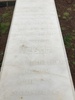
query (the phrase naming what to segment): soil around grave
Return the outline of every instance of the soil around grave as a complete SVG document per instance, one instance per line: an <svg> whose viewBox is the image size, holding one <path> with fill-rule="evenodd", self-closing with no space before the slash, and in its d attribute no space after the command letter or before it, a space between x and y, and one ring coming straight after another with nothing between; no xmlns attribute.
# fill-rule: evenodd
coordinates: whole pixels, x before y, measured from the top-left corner
<svg viewBox="0 0 75 100"><path fill-rule="evenodd" d="M65 45L65 47L67 52L68 60L69 62L72 75L74 84L75 86L75 1L73 0L55 0L57 9L60 22L62 33ZM15 7L2 7L4 8L0 8L0 66L1 66L4 53L7 40L9 30L11 21L14 8Z"/></svg>

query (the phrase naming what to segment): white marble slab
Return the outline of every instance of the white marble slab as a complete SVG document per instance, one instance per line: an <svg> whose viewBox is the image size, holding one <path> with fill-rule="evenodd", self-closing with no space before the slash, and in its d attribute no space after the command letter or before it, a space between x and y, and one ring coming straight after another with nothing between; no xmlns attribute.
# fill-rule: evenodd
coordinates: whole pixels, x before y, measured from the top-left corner
<svg viewBox="0 0 75 100"><path fill-rule="evenodd" d="M75 100L74 97L74 89L72 81L68 63L66 55L62 37L60 28L55 7L54 0L17 0L14 14L11 27L7 44L4 58L2 66L0 84L0 100Z"/></svg>

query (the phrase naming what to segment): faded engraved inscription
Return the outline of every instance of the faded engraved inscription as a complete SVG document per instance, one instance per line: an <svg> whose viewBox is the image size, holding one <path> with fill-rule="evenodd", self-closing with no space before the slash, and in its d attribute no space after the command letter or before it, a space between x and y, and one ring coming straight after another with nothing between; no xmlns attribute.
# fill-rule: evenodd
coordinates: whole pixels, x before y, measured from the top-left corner
<svg viewBox="0 0 75 100"><path fill-rule="evenodd" d="M25 21L23 21L27 24L25 26L20 28L21 27L19 27L21 31L25 30L26 34L25 32L25 37L24 37L26 42L21 44L19 48L19 53L20 53L26 57L25 60L25 70L23 75L22 73L22 77L24 77L24 80L22 80L22 83L24 83L26 87L27 88L23 91L25 91L25 95L30 95L34 94L39 95L49 94L51 92L49 88L45 87L45 85L47 85L52 84L50 79L51 78L47 78L47 76L49 77L50 73L48 69L44 67L50 65L51 62L47 61L48 57L47 57L48 55L52 56L52 50L49 45L50 41L49 36L51 36L50 31L50 24L48 24L48 17L46 13L47 9L46 8L44 9L40 6L38 5L37 7L31 6L33 7L25 7L25 10L23 10L27 13L26 14L25 18L23 17ZM16 31L18 30L17 28ZM22 34L24 34L23 32ZM42 69L41 67L42 65ZM46 69L43 69L44 68Z"/></svg>

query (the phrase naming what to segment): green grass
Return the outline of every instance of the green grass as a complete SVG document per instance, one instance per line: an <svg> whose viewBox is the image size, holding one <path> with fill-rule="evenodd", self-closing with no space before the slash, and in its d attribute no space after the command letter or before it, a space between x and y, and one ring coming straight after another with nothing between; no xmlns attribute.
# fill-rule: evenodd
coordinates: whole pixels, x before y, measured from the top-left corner
<svg viewBox="0 0 75 100"><path fill-rule="evenodd" d="M7 12L3 13L0 17L0 35L6 33L8 31L10 24L10 13L9 12L5 13Z"/></svg>
<svg viewBox="0 0 75 100"><path fill-rule="evenodd" d="M63 38L64 38L64 42L66 46L66 48L70 48L72 44L71 45L72 36L69 34L65 35Z"/></svg>
<svg viewBox="0 0 75 100"><path fill-rule="evenodd" d="M0 22L0 29L2 35L4 33L7 32L8 29L10 24L9 22L4 23L3 21L1 24Z"/></svg>
<svg viewBox="0 0 75 100"><path fill-rule="evenodd" d="M4 13L3 15L2 13L2 18L8 18L9 17L9 13Z"/></svg>

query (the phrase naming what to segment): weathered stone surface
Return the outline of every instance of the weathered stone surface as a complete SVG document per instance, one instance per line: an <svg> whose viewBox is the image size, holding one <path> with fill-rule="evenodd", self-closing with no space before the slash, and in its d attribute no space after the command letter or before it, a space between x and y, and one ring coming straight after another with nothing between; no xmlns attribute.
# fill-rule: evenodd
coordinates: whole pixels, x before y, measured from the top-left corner
<svg viewBox="0 0 75 100"><path fill-rule="evenodd" d="M74 100L74 90L71 78L69 67L65 51L63 41L59 24L55 7L54 0L17 0L17 1L13 18L9 36L6 48L6 50L2 67L0 83L0 100L47 100Z"/></svg>

